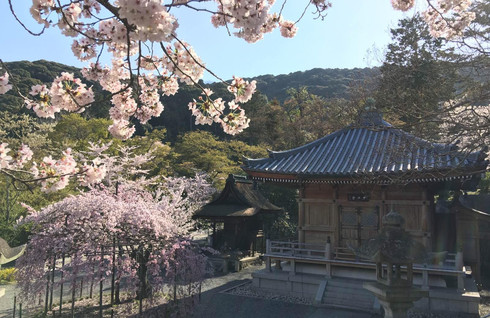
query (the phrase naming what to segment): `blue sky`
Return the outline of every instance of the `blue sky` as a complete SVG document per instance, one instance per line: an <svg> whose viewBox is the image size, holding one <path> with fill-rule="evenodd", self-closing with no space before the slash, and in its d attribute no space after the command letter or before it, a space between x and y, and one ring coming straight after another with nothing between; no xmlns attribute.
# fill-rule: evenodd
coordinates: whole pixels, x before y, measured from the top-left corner
<svg viewBox="0 0 490 318"><path fill-rule="evenodd" d="M180 26L177 32L179 37L192 45L197 53L211 70L224 79L230 79L233 75L248 77L269 74L275 75L318 68L344 68L367 67L379 65L382 52L390 40L389 28L395 26L399 19L414 12L404 13L394 11L389 0L332 0L333 5L324 21L315 18L309 11L298 25L298 32L295 38L289 39L281 37L278 30L266 35L264 40L254 44L250 44L241 39L228 36L225 28L215 29L211 24L209 15L181 9L177 14ZM0 58L6 61L45 59L80 67L85 65L73 57L70 46L72 40L62 36L57 28L50 28L40 37L31 36L16 22L10 12L8 1L4 0L0 2ZM14 0L13 5L20 19L33 30L40 30L40 26L31 17L28 11L31 1L25 0ZM288 0L284 14L287 19L295 21L301 13L307 0ZM204 80L213 82L213 77L207 74ZM368 53L378 50L381 54ZM110 56L105 53L107 62Z"/></svg>

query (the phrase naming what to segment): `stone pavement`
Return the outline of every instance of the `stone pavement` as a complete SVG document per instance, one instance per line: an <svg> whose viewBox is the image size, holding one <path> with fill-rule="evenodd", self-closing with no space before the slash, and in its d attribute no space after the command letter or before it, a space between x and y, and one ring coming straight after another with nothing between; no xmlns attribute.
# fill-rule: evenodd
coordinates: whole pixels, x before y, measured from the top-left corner
<svg viewBox="0 0 490 318"><path fill-rule="evenodd" d="M203 291L200 304L196 308L193 318L300 318L362 318L369 318L374 317L370 314L361 312L320 307L290 303L281 301L234 295L223 292L250 280L252 272L262 267L252 266L242 271L211 279L209 279L203 287Z"/></svg>

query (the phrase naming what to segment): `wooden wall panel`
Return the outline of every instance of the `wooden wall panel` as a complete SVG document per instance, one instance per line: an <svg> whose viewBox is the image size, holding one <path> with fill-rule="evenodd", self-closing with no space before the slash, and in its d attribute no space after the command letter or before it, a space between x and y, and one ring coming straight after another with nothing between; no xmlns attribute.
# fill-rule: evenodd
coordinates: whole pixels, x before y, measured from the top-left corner
<svg viewBox="0 0 490 318"><path fill-rule="evenodd" d="M323 225L330 226L334 225L334 217L331 208L330 204L324 203L305 203L306 219L306 225Z"/></svg>
<svg viewBox="0 0 490 318"><path fill-rule="evenodd" d="M328 184L306 184L304 190L305 198L316 199L331 199L333 198L334 188L332 185Z"/></svg>
<svg viewBox="0 0 490 318"><path fill-rule="evenodd" d="M331 233L324 231L305 231L305 241L306 243L324 245L327 241L327 237L332 235L331 234Z"/></svg>

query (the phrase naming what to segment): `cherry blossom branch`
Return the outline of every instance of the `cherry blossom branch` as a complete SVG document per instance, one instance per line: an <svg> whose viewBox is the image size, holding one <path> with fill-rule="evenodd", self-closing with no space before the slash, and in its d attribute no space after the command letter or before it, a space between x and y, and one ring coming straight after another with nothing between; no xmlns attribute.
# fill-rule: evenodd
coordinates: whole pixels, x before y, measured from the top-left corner
<svg viewBox="0 0 490 318"><path fill-rule="evenodd" d="M206 67L199 61L196 58L192 52L190 52L186 45L178 38L173 34L172 36L175 40L181 44L184 49L198 66L205 70L214 77L223 83L227 85L229 85L229 83L228 83L216 74Z"/></svg>
<svg viewBox="0 0 490 318"><path fill-rule="evenodd" d="M18 23L29 33L34 36L39 36L43 34L46 28L46 26L43 26L42 30L40 32L36 33L32 31L24 25L24 24L17 16L13 8L12 1L13 0L8 0L9 4L9 7L12 14Z"/></svg>

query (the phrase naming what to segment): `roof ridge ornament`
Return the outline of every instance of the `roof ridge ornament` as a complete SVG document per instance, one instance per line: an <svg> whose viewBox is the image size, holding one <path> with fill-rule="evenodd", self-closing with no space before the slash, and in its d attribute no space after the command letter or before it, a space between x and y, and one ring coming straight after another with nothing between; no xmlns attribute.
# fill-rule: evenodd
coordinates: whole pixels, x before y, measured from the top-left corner
<svg viewBox="0 0 490 318"><path fill-rule="evenodd" d="M371 97L366 99L363 110L359 114L357 121L358 126L363 127L368 127L385 126L385 122L383 120L383 114L376 106L376 102L374 98Z"/></svg>

